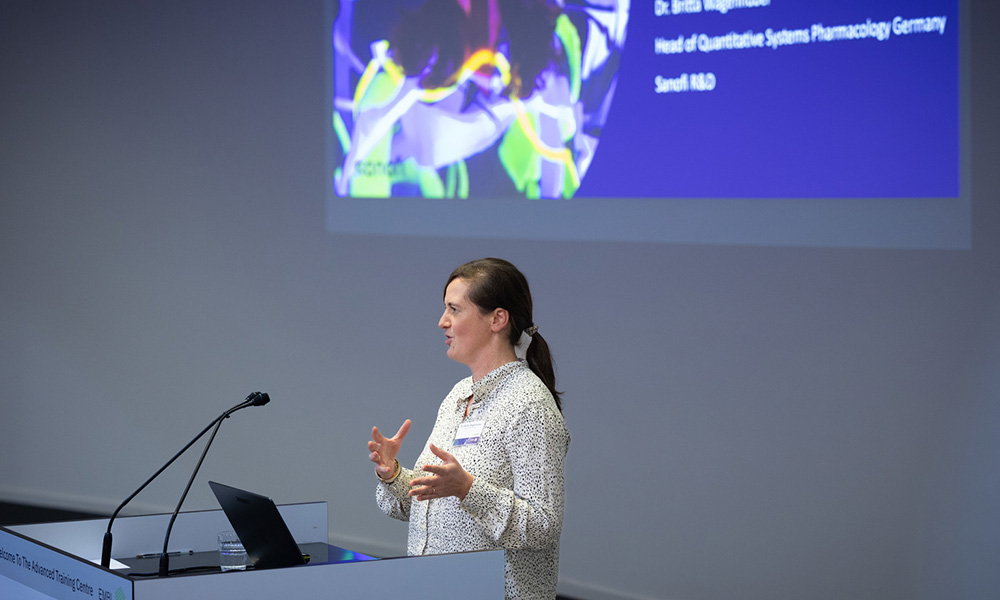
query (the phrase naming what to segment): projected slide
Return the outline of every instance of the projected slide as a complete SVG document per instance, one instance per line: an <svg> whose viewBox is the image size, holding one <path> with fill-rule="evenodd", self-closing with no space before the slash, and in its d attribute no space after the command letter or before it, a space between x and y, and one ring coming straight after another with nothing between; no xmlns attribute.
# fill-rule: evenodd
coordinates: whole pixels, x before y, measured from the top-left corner
<svg viewBox="0 0 1000 600"><path fill-rule="evenodd" d="M621 197L937 197L958 195L958 67L957 2L830 2L779 0L658 0L636 3L601 0L563 3L525 0L394 2L342 2L333 27L334 109L331 115L338 141L333 187L338 196L493 197L519 195L530 198Z"/></svg>
<svg viewBox="0 0 1000 600"><path fill-rule="evenodd" d="M329 0L330 52L327 177L328 228L339 231L379 229L362 204L382 199L423 199L430 217L441 207L434 200L461 199L494 202L534 201L560 208L536 209L558 221L553 237L568 239L630 239L622 228L660 218L674 200L754 200L762 210L778 210L764 201L797 200L799 212L814 200L960 199L960 33L958 0L838 0L574 0ZM608 214L587 213L589 206L613 207L616 232L600 232ZM567 219L593 234L568 231ZM951 230L962 227L962 215L955 212Z"/></svg>

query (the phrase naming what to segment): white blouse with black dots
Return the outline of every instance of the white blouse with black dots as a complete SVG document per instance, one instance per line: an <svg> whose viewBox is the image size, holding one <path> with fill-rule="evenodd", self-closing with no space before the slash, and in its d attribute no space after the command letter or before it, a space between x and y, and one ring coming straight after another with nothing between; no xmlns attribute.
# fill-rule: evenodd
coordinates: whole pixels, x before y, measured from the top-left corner
<svg viewBox="0 0 1000 600"><path fill-rule="evenodd" d="M458 382L441 404L433 430L415 465L440 464L441 460L428 449L431 443L455 456L464 469L474 476L472 487L464 500L452 497L419 501L407 495L410 480L427 474L419 468L404 469L392 484L377 483L376 497L379 507L392 518L409 521L408 554L415 555L502 548L506 551L505 582L507 599L553 599L556 595L559 544L564 508L564 463L571 438L551 393L523 361L514 361L494 370L475 383L470 377ZM478 444L453 445L459 423L485 421ZM474 399L469 416L464 416L469 395Z"/></svg>

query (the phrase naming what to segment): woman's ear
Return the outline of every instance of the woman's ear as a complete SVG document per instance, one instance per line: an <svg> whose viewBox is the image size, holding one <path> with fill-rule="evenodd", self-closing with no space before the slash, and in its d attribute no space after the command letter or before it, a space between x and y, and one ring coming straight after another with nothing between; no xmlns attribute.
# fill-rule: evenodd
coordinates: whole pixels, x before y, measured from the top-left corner
<svg viewBox="0 0 1000 600"><path fill-rule="evenodd" d="M498 333L503 331L510 322L508 310L502 308L498 308L493 311L493 315L491 323L491 331Z"/></svg>

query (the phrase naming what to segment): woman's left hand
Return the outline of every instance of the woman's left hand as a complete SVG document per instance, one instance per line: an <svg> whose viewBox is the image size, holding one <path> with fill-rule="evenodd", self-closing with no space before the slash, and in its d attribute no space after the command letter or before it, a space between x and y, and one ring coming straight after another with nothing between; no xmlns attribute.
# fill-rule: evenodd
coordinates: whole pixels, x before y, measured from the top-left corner
<svg viewBox="0 0 1000 600"><path fill-rule="evenodd" d="M462 501L470 489L474 480L474 476L464 470L458 460L451 454L431 444L430 451L441 459L444 464L438 465L423 465L422 470L433 475L415 478L410 483L409 496L415 496L417 500L422 501L434 498L442 498L456 495Z"/></svg>

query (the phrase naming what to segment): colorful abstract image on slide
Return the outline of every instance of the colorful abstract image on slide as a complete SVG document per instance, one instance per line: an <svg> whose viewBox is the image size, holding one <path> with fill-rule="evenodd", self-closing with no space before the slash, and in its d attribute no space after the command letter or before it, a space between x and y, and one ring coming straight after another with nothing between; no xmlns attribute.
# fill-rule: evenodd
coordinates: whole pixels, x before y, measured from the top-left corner
<svg viewBox="0 0 1000 600"><path fill-rule="evenodd" d="M332 65L333 191L339 197L381 198L390 197L453 198L499 197L570 198L577 192L594 157L612 105L629 17L629 0L589 0L585 2L545 0L342 0L332 15Z"/></svg>

